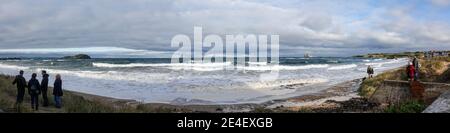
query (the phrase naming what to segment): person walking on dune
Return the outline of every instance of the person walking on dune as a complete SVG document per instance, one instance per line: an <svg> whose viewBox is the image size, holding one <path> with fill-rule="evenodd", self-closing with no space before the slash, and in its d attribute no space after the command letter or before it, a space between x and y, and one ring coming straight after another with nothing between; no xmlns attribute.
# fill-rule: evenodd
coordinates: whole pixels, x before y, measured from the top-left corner
<svg viewBox="0 0 450 133"><path fill-rule="evenodd" d="M32 109L37 110L38 110L39 103L38 98L41 92L41 87L38 80L36 78L37 74L35 73L33 73L31 78L28 83L28 92L31 97L31 103Z"/></svg>
<svg viewBox="0 0 450 133"><path fill-rule="evenodd" d="M408 79L409 81L413 81L414 79L415 74L415 70L414 66L412 62L409 62L408 66L407 67L407 73Z"/></svg>
<svg viewBox="0 0 450 133"><path fill-rule="evenodd" d="M53 90L54 99L55 103L55 107L57 108L61 108L61 100L62 102L61 97L63 96L62 83L61 77L58 73L55 78Z"/></svg>
<svg viewBox="0 0 450 133"><path fill-rule="evenodd" d="M20 111L20 104L22 103L25 93L26 84L26 80L23 76L24 71L22 70L20 70L19 73L19 75L17 75L12 83L12 84L17 86L17 94L16 103L16 107L18 110L19 113Z"/></svg>
<svg viewBox="0 0 450 133"><path fill-rule="evenodd" d="M48 105L48 99L47 95L48 85L48 79L49 75L47 74L45 70L42 70L42 74L41 87L43 102L43 107L47 107Z"/></svg>
<svg viewBox="0 0 450 133"><path fill-rule="evenodd" d="M418 80L419 76L419 68L420 66L419 61L416 56L415 58L414 56L413 61L414 62L412 62L414 66L415 73L414 74L414 79L417 80Z"/></svg>

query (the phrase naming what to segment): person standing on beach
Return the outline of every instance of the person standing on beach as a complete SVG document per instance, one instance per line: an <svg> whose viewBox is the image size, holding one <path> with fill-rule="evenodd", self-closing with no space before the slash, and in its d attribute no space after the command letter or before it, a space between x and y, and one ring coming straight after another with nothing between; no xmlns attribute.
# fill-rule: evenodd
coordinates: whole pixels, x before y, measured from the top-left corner
<svg viewBox="0 0 450 133"><path fill-rule="evenodd" d="M48 79L49 75L47 74L45 70L42 70L42 75L43 77L41 81L41 88L43 100L43 107L47 107L48 105L48 99L47 95L48 85Z"/></svg>
<svg viewBox="0 0 450 133"><path fill-rule="evenodd" d="M31 103L32 109L37 110L38 110L39 103L38 98L41 92L41 87L38 80L36 78L37 74L35 73L33 73L31 78L28 83L28 92L31 97Z"/></svg>
<svg viewBox="0 0 450 133"><path fill-rule="evenodd" d="M61 77L58 73L55 78L53 90L54 99L55 103L55 107L57 108L61 108L61 100L62 102L61 97L63 96L62 83Z"/></svg>
<svg viewBox="0 0 450 133"><path fill-rule="evenodd" d="M367 69L368 77L369 79L373 77L374 72L373 68L369 65Z"/></svg>
<svg viewBox="0 0 450 133"><path fill-rule="evenodd" d="M17 88L17 92L16 105L19 110L18 106L22 103L25 93L26 84L26 80L23 76L24 71L22 70L20 70L19 73L19 75L17 75L12 83L13 85L16 84Z"/></svg>
<svg viewBox="0 0 450 133"><path fill-rule="evenodd" d="M420 65L418 60L417 57L414 57L413 59L414 71L415 69L414 78L416 80L418 80L419 72L419 66L420 68L419 64Z"/></svg>

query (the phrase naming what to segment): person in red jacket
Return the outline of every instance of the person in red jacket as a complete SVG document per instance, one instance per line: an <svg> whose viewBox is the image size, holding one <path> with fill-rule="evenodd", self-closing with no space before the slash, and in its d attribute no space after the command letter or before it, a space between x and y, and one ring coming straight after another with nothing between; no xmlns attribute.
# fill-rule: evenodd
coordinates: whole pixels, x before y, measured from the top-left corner
<svg viewBox="0 0 450 133"><path fill-rule="evenodd" d="M410 61L409 64L407 67L407 74L409 79L407 80L413 81L414 80L415 72L415 67L414 66Z"/></svg>

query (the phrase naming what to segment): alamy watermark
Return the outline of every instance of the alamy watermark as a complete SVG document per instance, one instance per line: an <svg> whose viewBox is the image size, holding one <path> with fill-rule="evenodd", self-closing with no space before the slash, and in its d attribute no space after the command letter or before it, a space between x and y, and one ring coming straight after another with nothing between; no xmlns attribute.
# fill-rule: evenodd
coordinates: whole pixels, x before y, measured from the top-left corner
<svg viewBox="0 0 450 133"><path fill-rule="evenodd" d="M208 35L203 38L203 31L202 27L194 27L194 37L192 42L191 39L188 35L180 34L173 37L171 41L171 47L179 49L173 53L171 60L171 64L178 64L182 63L187 64L199 64L212 63L217 64L213 67L221 67L226 70L240 70L245 71L254 65L259 65L263 64L265 68L271 68L260 75L260 80L275 80L278 76L279 54L279 35L257 35L251 34L243 35L239 34L235 35L226 35L224 41L221 36L212 34Z"/></svg>

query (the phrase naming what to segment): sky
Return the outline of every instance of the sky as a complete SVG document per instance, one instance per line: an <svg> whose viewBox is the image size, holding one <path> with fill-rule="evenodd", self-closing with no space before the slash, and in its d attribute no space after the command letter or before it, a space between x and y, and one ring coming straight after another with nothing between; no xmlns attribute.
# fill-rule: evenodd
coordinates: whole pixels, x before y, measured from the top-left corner
<svg viewBox="0 0 450 133"><path fill-rule="evenodd" d="M225 35L247 34L280 35L280 56L303 56L305 52L317 56L350 56L360 54L379 52L394 52L424 50L450 50L450 0L278 0L131 0L0 0L0 53L17 52L31 53L35 52L77 52L101 50L115 52L128 53L132 56L138 54L145 57L166 56L178 49L170 47L171 38L181 33L193 37L193 30L196 25L202 27L204 36L211 34L217 34L225 39Z"/></svg>

